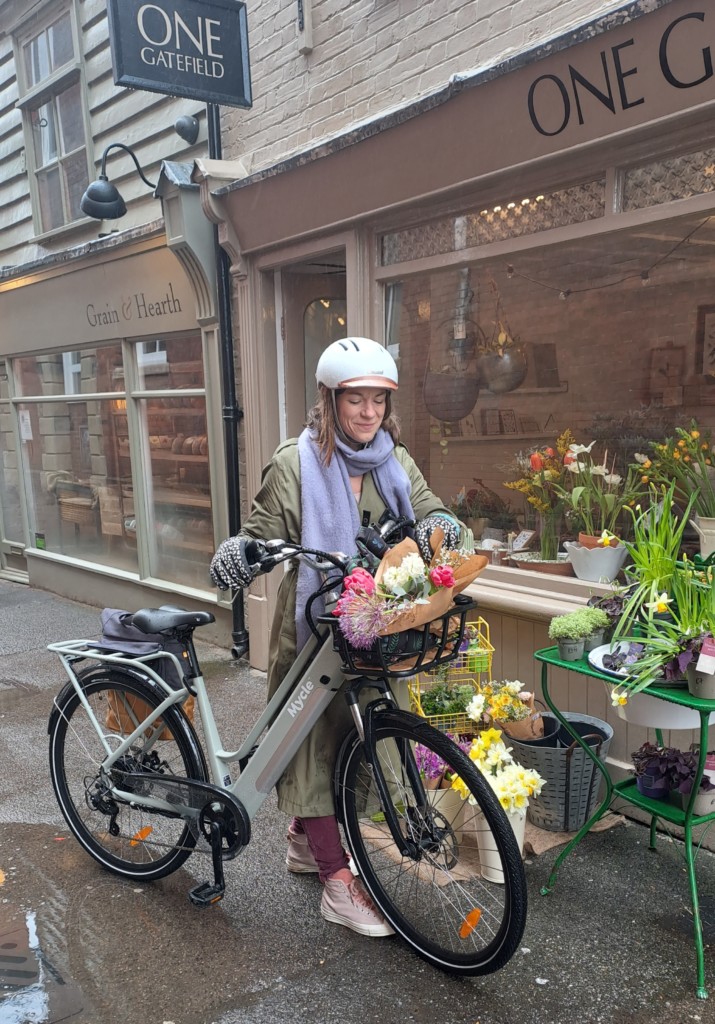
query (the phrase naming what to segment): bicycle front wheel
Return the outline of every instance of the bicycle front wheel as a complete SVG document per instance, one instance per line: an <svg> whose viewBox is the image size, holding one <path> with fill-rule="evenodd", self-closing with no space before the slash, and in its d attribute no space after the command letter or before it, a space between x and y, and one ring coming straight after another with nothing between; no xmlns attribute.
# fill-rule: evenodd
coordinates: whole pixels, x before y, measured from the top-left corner
<svg viewBox="0 0 715 1024"><path fill-rule="evenodd" d="M488 783L467 756L447 737L415 715L395 710L381 712L375 718L376 755L403 835L410 849L406 855L399 850L378 802L373 770L356 733L343 758L337 798L348 844L367 889L397 932L425 959L448 973L467 975L490 974L506 964L518 947L526 922L526 881L520 852L511 827ZM416 744L420 745L417 759L433 759L463 780L474 802L461 801L452 790L438 790L422 799L419 784L413 784ZM495 862L490 872L480 866L480 842L489 834ZM502 882L488 880L486 876L503 878ZM448 797L457 797L456 807Z"/></svg>
<svg viewBox="0 0 715 1024"><path fill-rule="evenodd" d="M125 773L148 772L204 781L207 777L205 763L195 733L176 705L168 709L158 727L141 736L107 774L101 767L108 755L95 725L73 686L68 684L57 698L50 725L50 767L53 786L61 810L73 834L88 853L104 867L121 876L141 880L159 879L178 869L190 855L199 837L183 819L158 814L113 798L112 786L125 787ZM95 674L83 684L83 691L96 722L113 750L150 713L149 709L157 707L163 698L154 688L127 674L110 671Z"/></svg>

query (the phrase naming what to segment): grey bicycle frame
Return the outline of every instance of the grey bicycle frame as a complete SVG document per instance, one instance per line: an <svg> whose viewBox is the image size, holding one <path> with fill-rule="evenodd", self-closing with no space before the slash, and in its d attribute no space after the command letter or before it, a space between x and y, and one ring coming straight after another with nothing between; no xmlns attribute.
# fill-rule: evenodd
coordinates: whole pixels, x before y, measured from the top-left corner
<svg viewBox="0 0 715 1024"><path fill-rule="evenodd" d="M232 793L243 805L252 820L323 712L336 697L349 676L343 672L339 656L333 649L331 632L323 625L320 629L322 640L312 637L299 655L269 703L240 747L233 751L226 750L221 740L203 676L199 675L190 680L200 711L210 772L214 784ZM101 767L108 774L113 764L127 752L172 705L182 702L188 694L188 689L173 690L151 667L151 661L164 657L172 658L183 678L184 667L175 656L165 652L134 658L97 651L90 641L75 640L48 645L48 649L57 653L107 752ZM94 714L71 663L78 658L87 658L145 674L167 693L167 697L114 748L110 744L102 726ZM146 796L141 801L143 806L176 812L178 807L159 798ZM246 759L247 763L236 780L232 782L229 764ZM115 797L129 803L136 801L136 795L112 786ZM352 712L358 732L362 739L362 719L354 706ZM185 817L196 817L199 811L186 807ZM155 737L146 743L152 746L161 730L157 728ZM394 700L388 688L387 696Z"/></svg>

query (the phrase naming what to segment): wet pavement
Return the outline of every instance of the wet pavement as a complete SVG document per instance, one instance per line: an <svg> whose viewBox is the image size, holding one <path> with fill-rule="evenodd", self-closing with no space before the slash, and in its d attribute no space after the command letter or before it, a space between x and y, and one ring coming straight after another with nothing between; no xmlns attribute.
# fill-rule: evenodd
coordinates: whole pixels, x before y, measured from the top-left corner
<svg viewBox="0 0 715 1024"><path fill-rule="evenodd" d="M323 921L318 910L320 887L315 876L290 876L283 867L286 821L271 799L255 820L253 840L241 856L227 865L228 896L216 907L202 912L188 903L188 889L211 874L208 859L195 854L174 876L142 887L101 870L69 835L55 802L48 773L46 725L53 697L62 683L61 665L44 647L54 640L98 633L98 610L0 581L0 960L0 1024L166 1024L397 1024L406 1021L434 1024L578 1024L715 1023L715 857L704 851L698 860L711 1000L697 1000L689 898L681 843L662 837L656 854L647 850L647 829L631 823L588 837L562 867L554 893L547 897L538 895L559 850L552 850L528 862L529 917L521 948L508 966L496 975L466 980L453 979L424 964L397 939L369 940ZM265 701L265 679L221 648L201 644L200 653L225 739L240 738Z"/></svg>

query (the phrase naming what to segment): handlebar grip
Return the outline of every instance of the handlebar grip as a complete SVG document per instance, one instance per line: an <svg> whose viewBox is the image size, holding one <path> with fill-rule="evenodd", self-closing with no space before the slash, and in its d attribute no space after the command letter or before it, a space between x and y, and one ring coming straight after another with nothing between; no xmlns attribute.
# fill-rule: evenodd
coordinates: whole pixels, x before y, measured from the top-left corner
<svg viewBox="0 0 715 1024"><path fill-rule="evenodd" d="M372 527L362 527L359 532L356 539L358 546L362 546L372 554L381 559L389 548L389 546L384 539L378 530Z"/></svg>

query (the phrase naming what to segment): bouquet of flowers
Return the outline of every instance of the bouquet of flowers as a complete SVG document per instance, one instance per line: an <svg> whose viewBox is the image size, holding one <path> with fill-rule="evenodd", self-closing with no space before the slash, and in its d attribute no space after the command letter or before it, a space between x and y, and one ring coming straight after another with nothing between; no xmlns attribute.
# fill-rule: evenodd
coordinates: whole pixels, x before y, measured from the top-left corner
<svg viewBox="0 0 715 1024"><path fill-rule="evenodd" d="M540 712L535 709L535 698L534 693L524 690L520 680L504 680L476 684L476 692L466 709L466 713L473 721L480 723L486 717L497 725L512 739L527 740L543 736L544 730L543 719Z"/></svg>
<svg viewBox="0 0 715 1024"><path fill-rule="evenodd" d="M642 483L674 484L676 499L685 505L693 494L697 495L692 509L702 517L715 517L715 456L711 431L701 429L693 418L688 429L677 427L674 435L661 442L651 442L653 452L651 456L639 453L635 455L636 464L633 468L641 474Z"/></svg>
<svg viewBox="0 0 715 1024"><path fill-rule="evenodd" d="M577 522L578 526L587 536L599 538L599 543L605 546L619 544L615 534L624 506L633 507L647 492L647 484L643 480L639 467L630 467L624 477L615 471L615 456L608 464L608 451L599 459L592 452L595 441L587 445L571 443L564 457L564 464L567 471L565 486L555 484L555 490L563 497L566 515Z"/></svg>
<svg viewBox="0 0 715 1024"><path fill-rule="evenodd" d="M373 576L363 568L356 568L344 579L342 593L333 611L338 618L338 628L351 646L359 650L369 650L377 638L421 627L443 616L452 605L454 598L489 564L486 557L459 551L441 551L441 530L436 530L431 540L435 554L430 564L424 562L414 541L406 539L387 552Z"/></svg>
<svg viewBox="0 0 715 1024"><path fill-rule="evenodd" d="M547 560L556 560L558 548L558 533L556 521L561 517L563 511L567 469L564 461L574 440L571 430L566 430L557 438L556 449L549 447L525 454L519 453L516 458L517 471L521 473L519 479L503 483L506 488L517 491L525 496L526 500L541 516L541 557Z"/></svg>
<svg viewBox="0 0 715 1024"><path fill-rule="evenodd" d="M506 812L525 816L529 798L540 793L546 781L534 770L525 768L514 761L509 748L503 743L501 730L494 728L481 731L472 742L468 755L485 777L492 787L501 805ZM457 777L452 781L452 788L458 791L463 799L469 799L470 804L474 802L461 778Z"/></svg>

